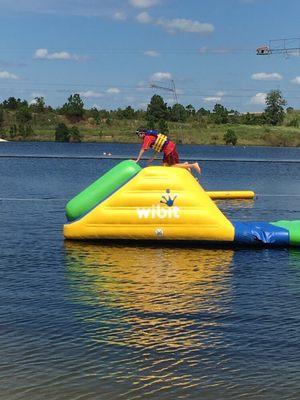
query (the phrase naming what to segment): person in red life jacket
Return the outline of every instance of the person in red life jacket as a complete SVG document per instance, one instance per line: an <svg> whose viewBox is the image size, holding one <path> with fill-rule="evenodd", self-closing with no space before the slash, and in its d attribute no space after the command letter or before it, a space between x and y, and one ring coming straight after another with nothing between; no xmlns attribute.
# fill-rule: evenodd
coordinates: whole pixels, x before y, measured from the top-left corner
<svg viewBox="0 0 300 400"><path fill-rule="evenodd" d="M163 152L163 162L164 166L174 166L183 168L188 169L190 172L192 169L201 174L201 168L197 162L193 163L180 163L179 156L177 152L175 143L170 140L167 136L159 133L155 130L148 130L145 128L139 128L136 132L139 138L143 141L141 149L137 158L134 162L138 163L145 152L150 148L154 150L154 155L148 162L149 165L153 160L158 152Z"/></svg>

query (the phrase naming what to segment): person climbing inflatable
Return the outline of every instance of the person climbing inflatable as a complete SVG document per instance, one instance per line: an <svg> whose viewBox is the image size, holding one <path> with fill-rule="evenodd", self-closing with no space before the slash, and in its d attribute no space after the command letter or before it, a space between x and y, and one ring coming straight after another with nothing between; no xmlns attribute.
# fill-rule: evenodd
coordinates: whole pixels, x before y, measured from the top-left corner
<svg viewBox="0 0 300 400"><path fill-rule="evenodd" d="M179 158L176 147L176 144L172 141L165 135L155 130L149 130L143 127L137 129L136 133L142 141L142 146L138 156L135 162L138 163L145 152L150 148L154 150L154 155L148 161L149 165L154 159L157 153L163 152L163 162L164 166L174 166L187 169L187 170L191 171L192 169L201 174L201 168L197 162L193 163L180 163Z"/></svg>

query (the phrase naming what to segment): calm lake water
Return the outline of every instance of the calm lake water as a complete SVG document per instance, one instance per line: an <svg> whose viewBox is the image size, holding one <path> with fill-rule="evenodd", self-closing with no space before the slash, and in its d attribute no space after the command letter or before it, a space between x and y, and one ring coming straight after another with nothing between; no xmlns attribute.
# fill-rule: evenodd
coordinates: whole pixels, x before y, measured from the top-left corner
<svg viewBox="0 0 300 400"><path fill-rule="evenodd" d="M300 251L293 249L204 249L192 247L147 247L113 244L64 242L62 231L65 202L119 161L112 158L101 159L103 152L111 152L113 157L134 157L138 151L138 145L27 143L0 143L0 240L1 244L0 363L0 400L75 400L156 399L161 400L198 399L300 399ZM257 194L256 201L218 201L220 208L232 219L273 221L280 219L300 219L300 149L179 146L182 158L199 160L203 169L202 184L207 190L254 190Z"/></svg>

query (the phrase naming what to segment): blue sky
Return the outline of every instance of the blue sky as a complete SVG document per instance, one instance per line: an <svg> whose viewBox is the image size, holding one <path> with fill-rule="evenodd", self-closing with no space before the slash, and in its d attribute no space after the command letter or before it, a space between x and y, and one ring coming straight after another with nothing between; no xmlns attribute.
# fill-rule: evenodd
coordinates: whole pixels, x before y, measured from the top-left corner
<svg viewBox="0 0 300 400"><path fill-rule="evenodd" d="M212 108L216 102L241 111L258 111L264 108L264 96L271 89L281 89L290 106L300 109L300 58L297 54L286 57L282 55L256 56L256 48L274 39L300 37L299 17L300 4L298 0L76 0L0 0L0 33L1 37L0 72L1 101L10 96L25 98L30 101L37 96L44 96L47 104L54 106L62 105L71 93L80 93L87 107L94 106L111 109L131 105L135 108L145 108L153 93L160 93L170 106L175 101L172 92L151 88L151 83L170 88L170 80L175 81L179 102L185 105L192 104L196 107Z"/></svg>

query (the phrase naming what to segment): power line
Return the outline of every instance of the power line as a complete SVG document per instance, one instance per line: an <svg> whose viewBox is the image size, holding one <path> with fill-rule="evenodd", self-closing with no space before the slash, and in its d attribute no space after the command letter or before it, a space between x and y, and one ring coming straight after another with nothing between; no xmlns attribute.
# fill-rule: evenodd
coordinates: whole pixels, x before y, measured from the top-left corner
<svg viewBox="0 0 300 400"><path fill-rule="evenodd" d="M251 89L249 95L245 94L238 94L226 93L219 95L214 92L209 92L195 91L191 92L185 89L185 91L180 93L181 97L210 97L233 98L249 98L253 93L257 93L258 89ZM46 89L47 92L62 94L79 93L84 97L83 92L75 89ZM18 87L18 92L23 93L30 93L36 91L43 91L43 88L34 86L30 88L22 88ZM137 97L143 97L148 94L151 94L150 89L148 86L149 91L142 93L134 92L134 95L130 89L130 88L118 94L118 96L121 94L131 94ZM99 93L99 96L96 95L94 96L95 100L99 98L108 93ZM298 93L300 92L290 90L284 91L283 89L283 93ZM298 99L300 96L288 96L291 98ZM177 102L176 97L174 100ZM11 87L8 88L7 89L11 89ZM264 89L259 89L262 91ZM6 89L6 88L2 88L2 89ZM238 89L235 90L238 91ZM93 96L90 97L93 98Z"/></svg>
<svg viewBox="0 0 300 400"><path fill-rule="evenodd" d="M99 88L102 89L108 89L114 87L131 90L133 89L138 90L151 90L156 87L161 89L164 84L163 82L153 82L148 84L140 85L127 85L121 84L116 82L108 84L100 84L96 82L94 83L87 82L83 83L71 82L50 82L28 81L17 80L15 81L6 81L0 82L0 87L8 86L9 88L16 85L20 88L20 84L28 86L29 85L37 87L37 86L62 87L69 86L76 89L77 88L93 87L95 89ZM204 89L210 92L209 95L215 95L217 91L242 92L249 92L266 91L270 90L270 87L260 87L244 88L246 87L238 88L214 87ZM180 86L178 90L183 91L195 92L197 94L202 93L203 88L193 86L195 87ZM283 91L286 93L299 93L299 90L293 89L287 89ZM174 93L174 88L163 87L164 89ZM55 89L60 90L66 91L69 89Z"/></svg>
<svg viewBox="0 0 300 400"><path fill-rule="evenodd" d="M151 49L157 52L157 55L187 54L194 55L219 55L249 53L253 53L253 47L247 48L243 48L221 47L217 48L203 47L201 48L191 48L189 49L185 48L163 49L159 48ZM146 55L145 53L149 51L149 48L141 48L137 49L129 48L113 48L99 49L77 48L70 48L70 47L62 49L47 47L47 52L53 52L58 53L63 51L66 52L82 52L86 55L120 55L129 54ZM30 51L30 56L34 56L34 52L39 49L35 48L0 48L1 53L15 54L20 53L29 53Z"/></svg>
<svg viewBox="0 0 300 400"><path fill-rule="evenodd" d="M220 102L224 99L247 99L251 94L248 95L244 94L222 94L222 96L218 96L216 93L210 92L196 92L190 93L186 92L179 95L184 98L193 97L204 97L202 98L211 97L220 97L220 100L215 100ZM96 101L103 98L103 94L94 97L84 96L83 93L78 90L58 89L47 89L47 93L54 93L64 95L68 95L79 92L83 98ZM119 92L118 96L131 94L136 98L143 98L151 93L150 91L143 94L134 92L134 94L130 91L124 91L120 93ZM33 87L34 88L26 88L22 89L18 88L18 93L23 94L30 94L36 90L43 91L41 88L37 88ZM289 94L289 99L300 99L300 96L290 96ZM175 102L179 102L176 99ZM285 93L289 93L287 92L283 91Z"/></svg>

